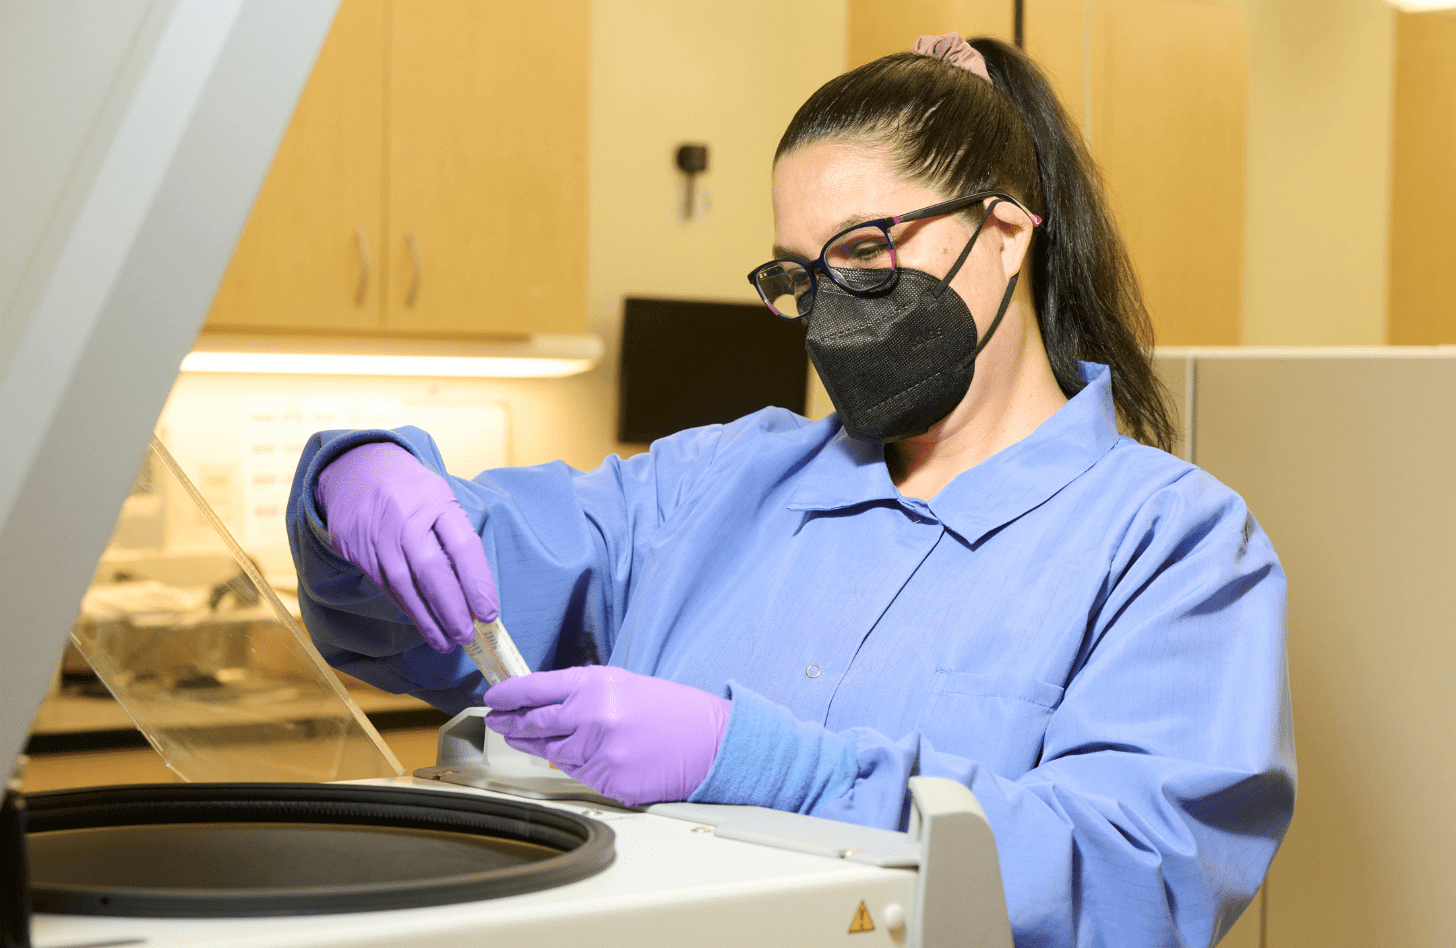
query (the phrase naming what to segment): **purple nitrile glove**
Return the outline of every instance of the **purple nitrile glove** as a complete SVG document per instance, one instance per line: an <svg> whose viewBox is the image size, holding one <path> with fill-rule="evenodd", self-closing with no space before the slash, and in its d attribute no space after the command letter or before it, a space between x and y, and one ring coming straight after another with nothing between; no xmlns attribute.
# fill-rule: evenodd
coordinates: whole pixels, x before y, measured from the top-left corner
<svg viewBox="0 0 1456 948"><path fill-rule="evenodd" d="M731 701L696 688L610 666L582 666L509 678L487 690L482 700L493 711L484 718L487 727L503 735L512 747L549 760L564 772L609 797L630 805L684 800L704 781L727 729Z"/></svg>
<svg viewBox="0 0 1456 948"><path fill-rule="evenodd" d="M409 451L392 442L374 442L352 448L327 465L319 475L316 496L326 518L331 542L343 557L361 569L414 622L430 646L443 653L473 638L473 617L489 623L498 616L498 593L480 540L447 481L421 464Z"/></svg>

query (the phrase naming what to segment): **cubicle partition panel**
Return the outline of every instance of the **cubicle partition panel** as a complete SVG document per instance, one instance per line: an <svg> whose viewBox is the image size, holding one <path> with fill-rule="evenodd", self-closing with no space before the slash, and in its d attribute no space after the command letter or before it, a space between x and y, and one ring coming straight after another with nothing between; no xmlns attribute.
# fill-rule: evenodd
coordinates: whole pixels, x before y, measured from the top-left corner
<svg viewBox="0 0 1456 948"><path fill-rule="evenodd" d="M1456 347L1371 349L1184 349L1159 351L1158 366L1180 415L1181 453L1241 494L1275 545L1289 581L1289 659L1300 779L1295 819L1267 881L1262 940L1268 948L1448 945L1456 926L1456 682Z"/></svg>

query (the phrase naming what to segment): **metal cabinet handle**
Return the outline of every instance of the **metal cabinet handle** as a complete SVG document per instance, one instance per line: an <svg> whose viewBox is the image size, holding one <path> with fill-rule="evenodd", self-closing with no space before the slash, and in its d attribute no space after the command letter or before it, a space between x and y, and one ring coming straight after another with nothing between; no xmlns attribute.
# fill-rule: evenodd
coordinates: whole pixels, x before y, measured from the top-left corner
<svg viewBox="0 0 1456 948"><path fill-rule="evenodd" d="M360 268L358 281L354 298L356 305L362 305L366 298L371 272L371 259L367 234L362 227L356 225L355 233L360 261Z"/></svg>
<svg viewBox="0 0 1456 948"><path fill-rule="evenodd" d="M422 275L423 265L421 248L413 230L405 232L405 236L411 251L413 269L411 282L404 301L405 307L413 307L418 297L422 281Z"/></svg>

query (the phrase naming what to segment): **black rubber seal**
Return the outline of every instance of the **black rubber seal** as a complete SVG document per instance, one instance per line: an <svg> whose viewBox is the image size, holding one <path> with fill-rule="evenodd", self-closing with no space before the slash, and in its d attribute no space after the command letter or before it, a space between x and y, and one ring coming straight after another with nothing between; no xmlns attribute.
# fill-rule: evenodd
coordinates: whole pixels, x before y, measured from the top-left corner
<svg viewBox="0 0 1456 948"><path fill-rule="evenodd" d="M36 912L137 917L256 917L338 913L419 907L481 900L548 889L593 876L614 862L614 835L607 825L573 813L524 802L468 794L375 785L261 783L153 784L28 793L28 834L35 850L39 834L62 830L189 825L204 833L210 823L220 830L250 823L307 824L345 828L382 827L397 847L401 831L417 831L421 838L441 839L440 833L524 843L557 851L524 864L470 871L423 872L419 878L363 883L354 878L359 861L339 860L341 880L303 886L274 887L209 880L207 888L172 888L68 882L64 879L33 878L32 897Z"/></svg>

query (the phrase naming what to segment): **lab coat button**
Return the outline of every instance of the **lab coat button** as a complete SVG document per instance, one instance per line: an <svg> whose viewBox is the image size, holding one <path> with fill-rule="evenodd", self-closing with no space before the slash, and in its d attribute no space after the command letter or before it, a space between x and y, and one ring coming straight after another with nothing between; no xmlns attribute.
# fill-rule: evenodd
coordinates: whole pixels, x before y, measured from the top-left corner
<svg viewBox="0 0 1456 948"><path fill-rule="evenodd" d="M819 677L822 671L820 665L816 664L810 664L806 669L806 675L811 679Z"/></svg>

